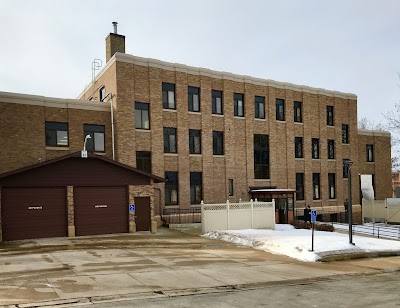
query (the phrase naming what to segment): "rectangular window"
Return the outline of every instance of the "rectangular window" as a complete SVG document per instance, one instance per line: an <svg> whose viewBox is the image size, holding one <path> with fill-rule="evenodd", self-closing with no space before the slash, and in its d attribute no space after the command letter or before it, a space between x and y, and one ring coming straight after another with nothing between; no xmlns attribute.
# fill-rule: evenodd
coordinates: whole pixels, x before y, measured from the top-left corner
<svg viewBox="0 0 400 308"><path fill-rule="evenodd" d="M327 115L326 113L327 125L330 126L334 126L334 107L332 106L327 106Z"/></svg>
<svg viewBox="0 0 400 308"><path fill-rule="evenodd" d="M46 146L55 146L66 147L69 145L68 136L68 123L52 122L45 122L45 132Z"/></svg>
<svg viewBox="0 0 400 308"><path fill-rule="evenodd" d="M313 199L315 200L319 200L321 199L320 192L320 173L313 173Z"/></svg>
<svg viewBox="0 0 400 308"><path fill-rule="evenodd" d="M165 205L177 205L178 203L178 172L165 172Z"/></svg>
<svg viewBox="0 0 400 308"><path fill-rule="evenodd" d="M164 128L164 153L177 153L177 135L176 128Z"/></svg>
<svg viewBox="0 0 400 308"><path fill-rule="evenodd" d="M150 173L151 173L151 152L145 151L137 151L136 154L136 168L143 171Z"/></svg>
<svg viewBox="0 0 400 308"><path fill-rule="evenodd" d="M304 200L304 173L296 173L296 199L299 200Z"/></svg>
<svg viewBox="0 0 400 308"><path fill-rule="evenodd" d="M223 132L215 131L213 131L213 154L216 155L224 155L224 139Z"/></svg>
<svg viewBox="0 0 400 308"><path fill-rule="evenodd" d="M342 143L345 144L349 144L349 125L345 124L342 124Z"/></svg>
<svg viewBox="0 0 400 308"><path fill-rule="evenodd" d="M212 113L214 114L218 114L222 115L223 113L222 94L223 96L222 91L212 90Z"/></svg>
<svg viewBox="0 0 400 308"><path fill-rule="evenodd" d="M328 140L328 159L334 159L335 157L335 140L329 139Z"/></svg>
<svg viewBox="0 0 400 308"><path fill-rule="evenodd" d="M146 103L135 102L135 128L144 129L150 129L149 114L149 105L150 104Z"/></svg>
<svg viewBox="0 0 400 308"><path fill-rule="evenodd" d="M276 99L276 120L279 121L285 121L285 101L282 99Z"/></svg>
<svg viewBox="0 0 400 308"><path fill-rule="evenodd" d="M194 130L190 129L189 132L189 149L190 154L201 154L201 131L199 130Z"/></svg>
<svg viewBox="0 0 400 308"><path fill-rule="evenodd" d="M294 103L294 122L301 123L302 123L302 102L296 101Z"/></svg>
<svg viewBox="0 0 400 308"><path fill-rule="evenodd" d="M99 93L99 99L101 102L105 99L106 95L106 90L104 86L100 88Z"/></svg>
<svg viewBox="0 0 400 308"><path fill-rule="evenodd" d="M295 137L295 158L303 158L303 138L301 137Z"/></svg>
<svg viewBox="0 0 400 308"><path fill-rule="evenodd" d="M92 152L104 152L105 150L105 126L101 125L84 124L84 140L87 135L90 135L90 138L87 138L86 146L86 150Z"/></svg>
<svg viewBox="0 0 400 308"><path fill-rule="evenodd" d="M175 84L167 83L162 82L162 92L163 108L166 109L176 109L175 100Z"/></svg>
<svg viewBox="0 0 400 308"><path fill-rule="evenodd" d="M367 162L374 162L374 156L373 145L371 144L367 144L366 147Z"/></svg>
<svg viewBox="0 0 400 308"><path fill-rule="evenodd" d="M255 118L264 119L265 119L265 97L261 96L255 96Z"/></svg>
<svg viewBox="0 0 400 308"><path fill-rule="evenodd" d="M269 136L267 135L255 134L254 137L254 175L255 179L270 179L270 170L269 166L270 162L269 155Z"/></svg>
<svg viewBox="0 0 400 308"><path fill-rule="evenodd" d="M233 179L229 179L228 182L228 186L229 196L233 196L234 194L234 184Z"/></svg>
<svg viewBox="0 0 400 308"><path fill-rule="evenodd" d="M202 199L202 173L200 172L190 172L190 190L191 204L200 204Z"/></svg>
<svg viewBox="0 0 400 308"><path fill-rule="evenodd" d="M244 117L244 95L239 93L234 93L234 116L243 117Z"/></svg>
<svg viewBox="0 0 400 308"><path fill-rule="evenodd" d="M188 89L188 110L194 112L200 112L200 88L196 87L189 86Z"/></svg>
<svg viewBox="0 0 400 308"><path fill-rule="evenodd" d="M319 139L317 138L312 138L312 158L314 159L318 159L320 158L319 145Z"/></svg>
<svg viewBox="0 0 400 308"><path fill-rule="evenodd" d="M328 173L328 179L329 195L329 199L336 199L336 180L335 173Z"/></svg>
<svg viewBox="0 0 400 308"><path fill-rule="evenodd" d="M346 164L344 163L350 159L343 159L343 178L348 178L348 168Z"/></svg>

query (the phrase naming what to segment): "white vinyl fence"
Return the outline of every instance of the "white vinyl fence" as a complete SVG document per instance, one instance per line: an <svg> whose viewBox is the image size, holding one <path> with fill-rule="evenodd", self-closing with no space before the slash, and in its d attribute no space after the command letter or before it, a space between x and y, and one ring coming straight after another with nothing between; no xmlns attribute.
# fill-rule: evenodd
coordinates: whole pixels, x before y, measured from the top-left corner
<svg viewBox="0 0 400 308"><path fill-rule="evenodd" d="M275 225L275 202L273 198L272 202L261 202L250 200L249 202L233 203L229 203L229 202L221 204L205 204L201 201L202 228L202 232L205 233L210 231L221 230L259 229L274 229Z"/></svg>
<svg viewBox="0 0 400 308"><path fill-rule="evenodd" d="M384 200L368 200L362 199L362 208L363 222L369 222L400 223L400 198L388 198Z"/></svg>

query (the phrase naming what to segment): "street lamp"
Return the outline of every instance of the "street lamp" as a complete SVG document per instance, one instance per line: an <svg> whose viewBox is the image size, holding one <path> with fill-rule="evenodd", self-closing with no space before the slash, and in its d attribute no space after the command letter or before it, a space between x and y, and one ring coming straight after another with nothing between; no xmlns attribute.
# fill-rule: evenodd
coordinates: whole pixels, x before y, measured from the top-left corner
<svg viewBox="0 0 400 308"><path fill-rule="evenodd" d="M86 147L87 139L91 139L91 137L88 133L88 135L86 135L84 141L83 150L81 152L81 157L83 158L87 158L87 154Z"/></svg>
<svg viewBox="0 0 400 308"><path fill-rule="evenodd" d="M343 160L344 167L347 169L348 177L348 213L349 233L349 243L353 245L354 245L352 235L352 198L351 179L351 166L353 165L353 161L349 160L350 159L347 159Z"/></svg>

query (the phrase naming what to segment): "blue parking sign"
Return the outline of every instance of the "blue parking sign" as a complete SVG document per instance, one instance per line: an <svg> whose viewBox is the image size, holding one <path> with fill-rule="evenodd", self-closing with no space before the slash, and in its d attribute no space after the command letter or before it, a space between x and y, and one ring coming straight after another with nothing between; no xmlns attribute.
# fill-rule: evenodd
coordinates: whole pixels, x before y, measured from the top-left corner
<svg viewBox="0 0 400 308"><path fill-rule="evenodd" d="M129 204L129 212L135 212L135 204Z"/></svg>
<svg viewBox="0 0 400 308"><path fill-rule="evenodd" d="M315 223L317 219L317 212L316 210L312 210L311 213L311 223Z"/></svg>

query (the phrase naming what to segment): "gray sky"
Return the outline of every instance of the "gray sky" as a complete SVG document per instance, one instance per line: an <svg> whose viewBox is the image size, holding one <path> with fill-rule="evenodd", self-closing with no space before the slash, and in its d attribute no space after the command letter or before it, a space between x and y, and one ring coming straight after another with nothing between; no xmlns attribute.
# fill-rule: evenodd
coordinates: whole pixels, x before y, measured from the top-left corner
<svg viewBox="0 0 400 308"><path fill-rule="evenodd" d="M91 63L95 57L105 60L105 38L112 29L111 21L119 22L118 32L126 36L126 52L134 55L280 81L353 93L358 96L358 118L366 117L376 123L384 120L382 114L394 108L394 104L400 101L399 79L397 75L400 70L400 1L396 0L297 0L270 1L264 0L205 0L201 1L187 0L108 1L76 0L0 0L0 91L17 92L65 98L76 98L84 87L91 79Z"/></svg>

